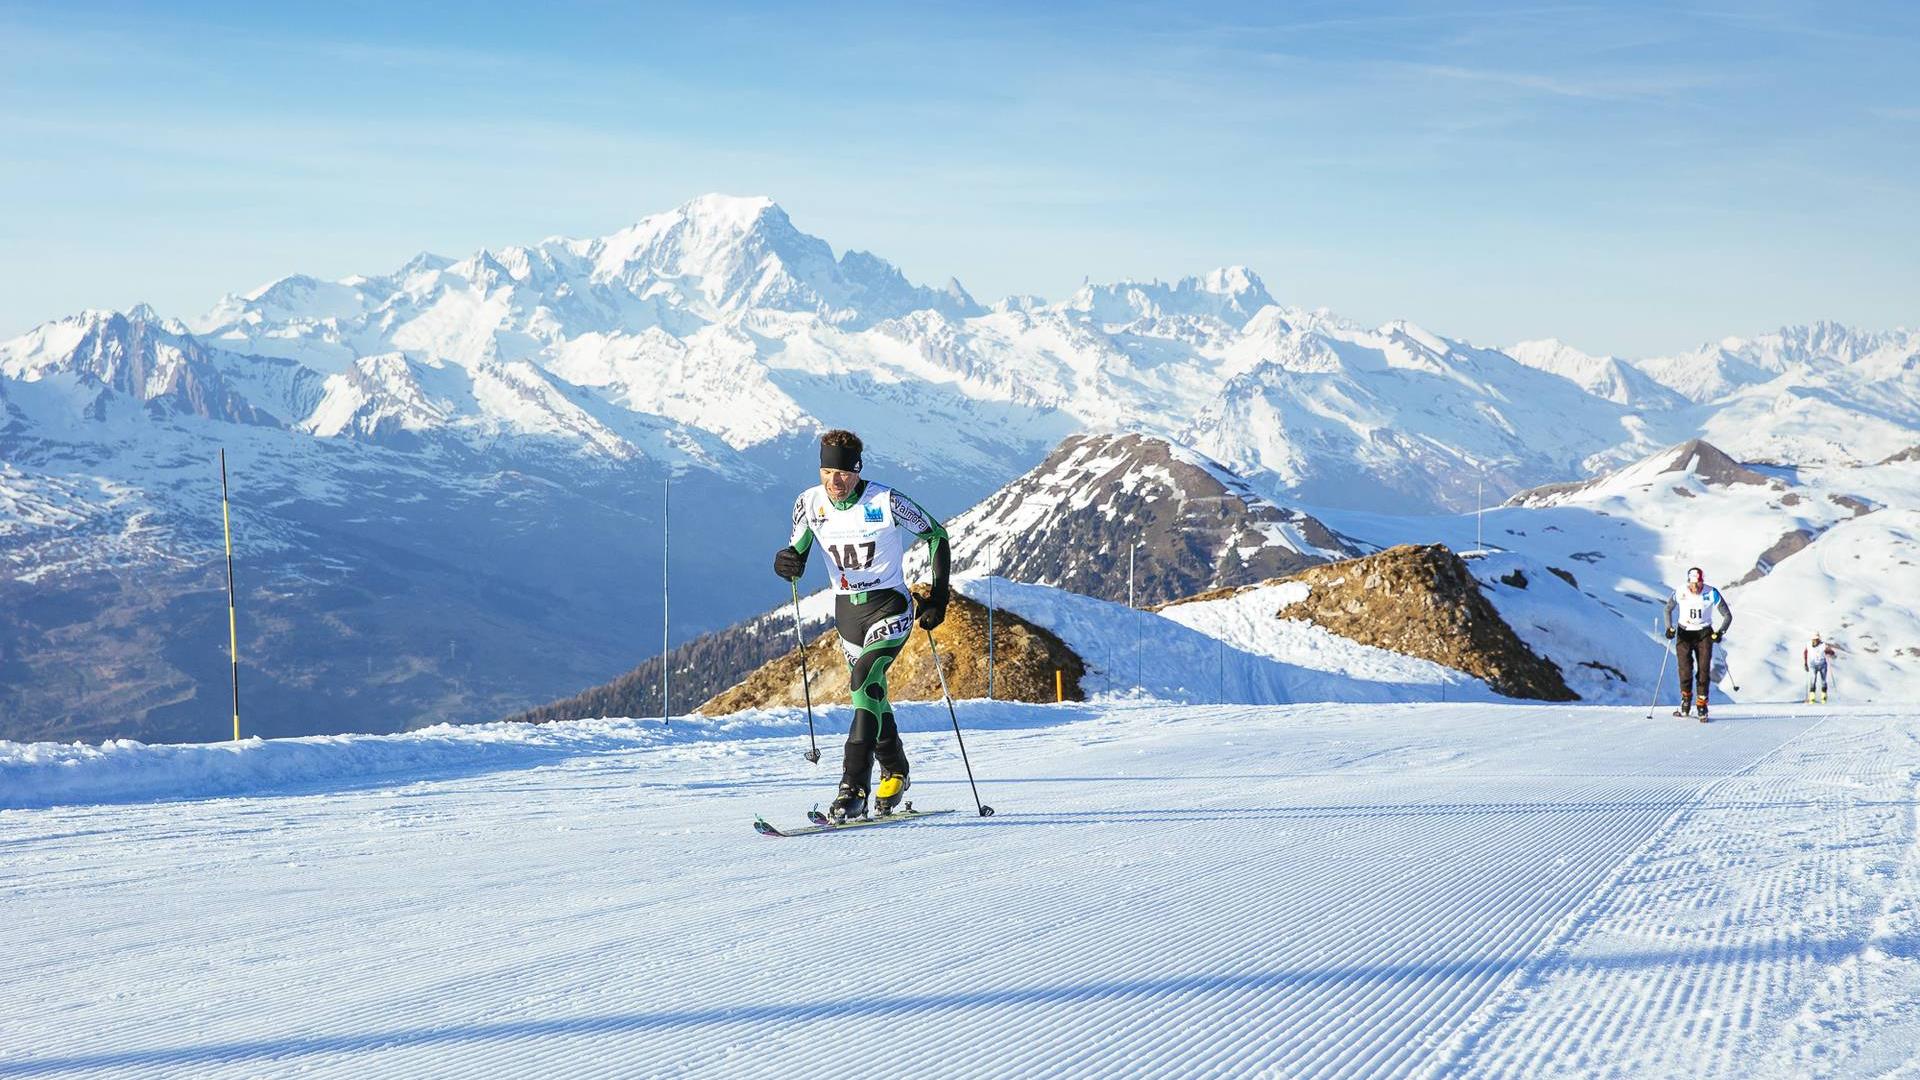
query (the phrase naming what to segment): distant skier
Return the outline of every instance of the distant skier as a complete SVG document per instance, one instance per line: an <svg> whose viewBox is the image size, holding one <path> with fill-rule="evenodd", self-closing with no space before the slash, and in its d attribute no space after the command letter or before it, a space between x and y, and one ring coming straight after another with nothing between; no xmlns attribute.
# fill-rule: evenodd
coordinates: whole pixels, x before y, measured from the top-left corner
<svg viewBox="0 0 1920 1080"><path fill-rule="evenodd" d="M1820 703L1826 703L1829 687L1829 664L1837 655L1836 650L1829 644L1823 643L1821 635L1817 632L1812 635L1810 643L1803 651L1803 669L1808 675L1807 702L1813 704L1817 687Z"/></svg>
<svg viewBox="0 0 1920 1080"><path fill-rule="evenodd" d="M1674 716L1686 716L1691 713L1697 696L1699 720L1704 723L1710 718L1708 702L1714 643L1722 640L1732 621L1730 608L1718 590L1706 584L1703 571L1698 567L1688 568L1686 584L1671 595L1665 605L1665 632L1668 640L1676 640L1678 670L1681 704Z"/></svg>
<svg viewBox="0 0 1920 1080"><path fill-rule="evenodd" d="M845 750L843 775L828 813L837 821L865 815L874 760L881 764L881 783L873 789L875 813L891 814L909 787L909 765L888 698L887 671L905 644L915 621L915 605L903 576L903 559L913 539L929 543L933 576L931 596L918 611L918 625L929 630L941 625L949 599L950 550L947 534L939 522L903 493L861 478L863 443L853 432L832 429L821 436L819 485L802 492L793 505L791 544L776 553L773 566L780 577L795 581L804 574L809 553L816 540L824 550L834 596L836 624L850 669L853 717Z"/></svg>

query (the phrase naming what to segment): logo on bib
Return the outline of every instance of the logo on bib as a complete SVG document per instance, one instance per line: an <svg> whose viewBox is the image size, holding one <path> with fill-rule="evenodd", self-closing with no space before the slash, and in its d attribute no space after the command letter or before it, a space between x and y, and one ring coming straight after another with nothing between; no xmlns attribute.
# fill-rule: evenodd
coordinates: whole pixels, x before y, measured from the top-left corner
<svg viewBox="0 0 1920 1080"><path fill-rule="evenodd" d="M884 512L882 507L875 505L870 505L864 508L865 521L871 523L877 523L884 521Z"/></svg>

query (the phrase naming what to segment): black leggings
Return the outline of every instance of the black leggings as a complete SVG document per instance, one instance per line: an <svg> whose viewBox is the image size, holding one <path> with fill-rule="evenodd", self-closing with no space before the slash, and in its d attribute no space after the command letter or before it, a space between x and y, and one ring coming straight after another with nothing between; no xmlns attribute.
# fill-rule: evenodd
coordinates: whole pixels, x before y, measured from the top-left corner
<svg viewBox="0 0 1920 1080"><path fill-rule="evenodd" d="M864 792L870 791L872 766L877 758L885 772L906 774L908 763L891 708L887 682L888 670L903 648L912 627L912 601L904 591L884 590L867 594L867 603L857 603L848 595L836 596L836 623L849 664L853 717L845 750L842 781Z"/></svg>
<svg viewBox="0 0 1920 1080"><path fill-rule="evenodd" d="M1697 699L1701 706L1707 705L1711 676L1713 643L1710 632L1704 629L1697 631L1682 629L1676 633L1677 665L1682 703Z"/></svg>

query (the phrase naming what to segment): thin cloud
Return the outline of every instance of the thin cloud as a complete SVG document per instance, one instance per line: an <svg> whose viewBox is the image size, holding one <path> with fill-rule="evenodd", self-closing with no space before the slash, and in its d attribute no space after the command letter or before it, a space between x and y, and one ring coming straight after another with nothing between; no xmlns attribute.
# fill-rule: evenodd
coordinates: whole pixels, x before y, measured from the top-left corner
<svg viewBox="0 0 1920 1080"><path fill-rule="evenodd" d="M1518 71L1436 64L1410 63L1397 65L1404 70L1445 79L1505 87L1545 96L1584 100L1618 102L1658 100L1725 83L1721 77L1694 73L1669 73L1625 75L1579 79Z"/></svg>

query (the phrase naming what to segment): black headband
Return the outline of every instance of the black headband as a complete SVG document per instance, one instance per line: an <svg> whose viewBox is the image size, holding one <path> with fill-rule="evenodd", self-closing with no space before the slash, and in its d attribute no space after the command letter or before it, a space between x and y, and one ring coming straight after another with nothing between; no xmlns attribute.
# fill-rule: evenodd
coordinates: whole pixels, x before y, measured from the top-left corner
<svg viewBox="0 0 1920 1080"><path fill-rule="evenodd" d="M823 444L820 449L820 467L848 472L858 473L861 469L862 463L859 451L852 447Z"/></svg>

